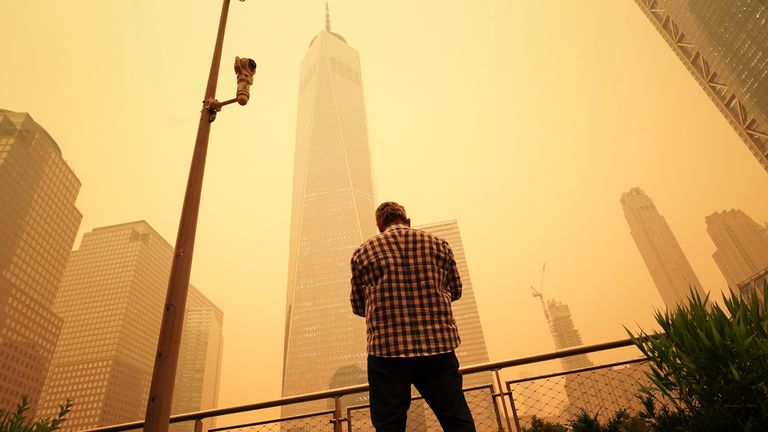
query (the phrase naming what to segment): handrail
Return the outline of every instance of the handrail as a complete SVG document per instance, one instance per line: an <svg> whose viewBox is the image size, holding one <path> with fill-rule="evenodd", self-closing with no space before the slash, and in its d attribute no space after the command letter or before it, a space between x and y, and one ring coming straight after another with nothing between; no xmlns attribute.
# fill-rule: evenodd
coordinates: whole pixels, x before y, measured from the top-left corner
<svg viewBox="0 0 768 432"><path fill-rule="evenodd" d="M221 416L310 401L331 398L368 391L368 384L361 384L352 386L336 388L322 391L284 397L267 401L222 408L212 409L174 415L170 417L170 423L175 423ZM540 354L500 361L490 362L469 366L461 367L459 371L463 374L494 371L510 367L558 359L571 356L615 349L635 345L631 339L622 339L608 342L571 348ZM82 432L118 432L141 428L145 425L143 420L91 429Z"/></svg>
<svg viewBox="0 0 768 432"><path fill-rule="evenodd" d="M280 418L249 423L216 428L207 430L210 432L216 432L235 429L249 427L257 426L261 425L287 421L296 420L313 417L325 415L334 414L336 410L324 410L326 411L315 412L311 413Z"/></svg>
<svg viewBox="0 0 768 432"><path fill-rule="evenodd" d="M505 384L517 384L525 382L533 381L564 376L575 374L579 374L596 370L599 370L632 364L646 362L648 358L642 357L623 361L592 366L569 370L548 374L512 380L507 380Z"/></svg>

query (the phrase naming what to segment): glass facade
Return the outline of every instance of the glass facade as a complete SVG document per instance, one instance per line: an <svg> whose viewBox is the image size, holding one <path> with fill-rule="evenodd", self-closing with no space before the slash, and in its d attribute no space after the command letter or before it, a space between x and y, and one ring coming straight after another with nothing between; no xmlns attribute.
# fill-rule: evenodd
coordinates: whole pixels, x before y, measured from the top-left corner
<svg viewBox="0 0 768 432"><path fill-rule="evenodd" d="M349 46L343 38L327 29L313 39L301 65L297 122L286 310L283 379L283 396L323 390L335 385L365 383L365 375L357 372L366 369L366 340L364 319L353 315L350 303L350 259L353 252L361 243L376 233L374 210L374 195L359 57L357 51ZM324 401L283 408L283 415L326 409Z"/></svg>
<svg viewBox="0 0 768 432"><path fill-rule="evenodd" d="M0 214L0 409L14 409L25 395L35 411L63 321L53 310L54 300L82 218L75 204L81 183L63 159L59 147L49 134L27 114L0 110Z"/></svg>
<svg viewBox="0 0 768 432"><path fill-rule="evenodd" d="M79 249L71 253L54 306L54 311L62 317L63 325L40 403L40 414L46 416L55 416L59 404L66 399L74 399L74 407L61 431L66 432L144 419L173 252L173 248L147 222L139 221L94 229L84 235ZM189 296L191 307L199 296L191 288ZM188 340L185 328L182 345L196 342L195 338ZM186 378L203 380L203 375L191 375Z"/></svg>
<svg viewBox="0 0 768 432"><path fill-rule="evenodd" d="M640 188L634 188L622 195L621 200L625 217L629 225L632 236L655 284L667 308L672 311L679 305L687 303L692 289L697 291L700 297L704 297L702 287L691 266L664 217L658 211L651 199Z"/></svg>
<svg viewBox="0 0 768 432"><path fill-rule="evenodd" d="M667 42L733 127L762 166L768 171L768 4L763 0L635 0Z"/></svg>

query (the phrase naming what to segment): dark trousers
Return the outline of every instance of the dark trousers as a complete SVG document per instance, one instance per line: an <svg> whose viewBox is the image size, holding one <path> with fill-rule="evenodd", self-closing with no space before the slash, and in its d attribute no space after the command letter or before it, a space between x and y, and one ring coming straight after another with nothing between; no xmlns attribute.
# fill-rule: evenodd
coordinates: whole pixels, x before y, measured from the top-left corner
<svg viewBox="0 0 768 432"><path fill-rule="evenodd" d="M459 363L454 352L430 356L395 358L368 356L368 377L370 389L371 419L377 432L404 432L406 428L406 421L411 395L411 384L413 384L435 414L445 432L475 432L474 422L462 390L462 376L458 371Z"/></svg>

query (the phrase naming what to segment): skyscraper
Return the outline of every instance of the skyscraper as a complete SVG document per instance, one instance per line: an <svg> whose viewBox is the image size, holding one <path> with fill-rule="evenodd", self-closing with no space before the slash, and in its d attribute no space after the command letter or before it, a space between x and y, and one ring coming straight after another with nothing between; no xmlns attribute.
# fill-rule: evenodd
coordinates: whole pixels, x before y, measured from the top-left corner
<svg viewBox="0 0 768 432"><path fill-rule="evenodd" d="M687 303L691 290L695 290L703 299L704 295L700 283L681 248L664 217L660 214L651 199L639 188L633 188L622 195L621 200L625 217L629 225L632 236L658 290L667 308L672 311L679 305Z"/></svg>
<svg viewBox="0 0 768 432"><path fill-rule="evenodd" d="M642 10L685 66L735 130L764 169L768 170L768 70L768 3L762 0L635 0Z"/></svg>
<svg viewBox="0 0 768 432"><path fill-rule="evenodd" d="M580 332L576 329L571 316L569 307L561 302L552 299L545 301L542 293L534 290L534 297L539 297L550 332L556 349L559 350L579 346L583 344ZM570 370L592 366L593 364L586 354L582 354L574 356L566 357L560 359L563 370Z"/></svg>
<svg viewBox="0 0 768 432"><path fill-rule="evenodd" d="M585 353L560 359L563 371L574 371L561 377L567 403L562 413L555 413L563 421L570 420L583 410L597 415L604 422L621 408L637 411L641 408L639 402L632 400L636 395L626 390L630 388L636 390L635 384L639 378L644 377L645 366L635 364L622 367L588 369L595 365ZM552 299L545 301L541 292L534 290L534 297L539 297L556 349L560 350L576 347L583 344L580 333L574 324L568 305ZM541 396L529 391L526 396L532 400L527 404L534 405ZM544 381L535 385L548 385Z"/></svg>
<svg viewBox="0 0 768 432"><path fill-rule="evenodd" d="M742 293L740 289L743 282L747 282L755 276L768 268L768 229L760 225L742 211L737 209L713 213L706 218L707 231L717 248L713 255L715 261L732 290L738 291L743 295L748 295L751 287L747 286Z"/></svg>
<svg viewBox="0 0 768 432"><path fill-rule="evenodd" d="M456 354L462 366L488 362L489 359L478 311L472 283L457 221L453 220L423 225L416 227L446 240L452 248L463 285L462 298L452 304L453 314L458 326L461 340L461 344L456 350ZM464 387L491 383L493 377L489 374L474 374L464 377Z"/></svg>
<svg viewBox="0 0 768 432"><path fill-rule="evenodd" d="M66 264L82 218L74 204L81 184L64 160L60 149L53 139L29 114L0 110L0 409L14 409L23 396L27 396L35 412L62 324L61 318L53 311L53 305Z"/></svg>
<svg viewBox="0 0 768 432"><path fill-rule="evenodd" d="M350 258L356 247L376 233L374 213L374 195L359 57L358 52L340 35L331 31L330 21L326 10L326 27L312 39L301 64L298 107L289 257L282 394L285 396L327 389L335 383L363 380L353 371L366 369L366 341L364 320L352 314L350 302ZM295 413L305 408L290 406L283 408L284 415ZM304 405L306 409L324 409L326 404L319 402ZM343 376L345 371L352 373L349 377Z"/></svg>
<svg viewBox="0 0 768 432"><path fill-rule="evenodd" d="M172 406L172 415L215 408L218 402L223 344L223 311L193 286L190 284L185 314L184 325L174 389L174 396ZM171 432L194 431L194 424L191 422L171 424ZM215 419L205 419L203 423L203 429L207 430L215 426Z"/></svg>
<svg viewBox="0 0 768 432"><path fill-rule="evenodd" d="M58 406L64 399L74 399L74 407L63 427L64 432L139 420L144 417L171 263L173 248L147 222L139 221L94 229L84 235L79 249L72 252L54 306L54 311L62 317L63 325L40 403L40 415L54 415ZM195 338L188 339L186 329L181 341L186 353L198 351L189 345L199 343ZM205 346L206 358L218 359L220 346ZM204 298L191 286L189 306L197 306L195 300L205 303ZM199 308L192 308L185 321L196 320ZM185 373L180 373L181 388L191 391L193 385L184 385ZM204 371L196 378L205 382L209 371ZM205 325L191 325L195 337L201 332L194 330ZM209 329L214 335L208 341L215 340L216 326ZM186 366L193 369L198 366L191 361ZM208 349L215 351L208 356Z"/></svg>

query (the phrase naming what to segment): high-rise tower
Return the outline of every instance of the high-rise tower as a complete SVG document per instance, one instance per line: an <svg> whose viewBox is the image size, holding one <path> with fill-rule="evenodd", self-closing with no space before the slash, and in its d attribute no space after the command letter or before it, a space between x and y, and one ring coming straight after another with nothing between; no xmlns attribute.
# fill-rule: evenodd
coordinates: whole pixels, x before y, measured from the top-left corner
<svg viewBox="0 0 768 432"><path fill-rule="evenodd" d="M703 299L704 295L699 281L664 217L658 211L651 199L639 188L633 188L622 195L621 200L625 216L630 228L632 236L658 290L667 308L671 310L682 304L687 303L691 290L695 290Z"/></svg>
<svg viewBox="0 0 768 432"><path fill-rule="evenodd" d="M172 415L215 408L218 402L223 344L223 311L192 285L190 285L185 314L172 406ZM193 432L195 425L191 422L170 424L170 432ZM215 426L215 419L205 419L203 423L203 430L207 430Z"/></svg>
<svg viewBox="0 0 768 432"><path fill-rule="evenodd" d="M60 149L51 136L27 114L0 110L0 409L14 409L24 396L28 397L34 416L63 321L53 310L54 300L82 218L74 204L81 184L64 160Z"/></svg>
<svg viewBox="0 0 768 432"><path fill-rule="evenodd" d="M461 344L456 350L456 354L462 366L488 362L489 358L477 306L473 287L458 225L456 220L423 225L416 227L446 240L452 248L462 282L462 298L452 304L453 315L458 327L461 340ZM490 374L474 374L464 377L464 387L492 383L492 378Z"/></svg>
<svg viewBox="0 0 768 432"><path fill-rule="evenodd" d="M534 297L539 297L550 332L556 349L561 350L578 346L583 344L580 333L574 325L568 305L552 299L545 301L542 293L534 290ZM563 370L570 370L588 367L594 365L585 353L574 356L566 357L560 359Z"/></svg>
<svg viewBox="0 0 768 432"><path fill-rule="evenodd" d="M738 291L743 295L748 295L750 290L746 289L741 292L741 285L768 268L768 229L760 225L742 211L737 209L713 213L706 217L707 232L718 249L712 254L715 261L725 278L731 290Z"/></svg>
<svg viewBox="0 0 768 432"><path fill-rule="evenodd" d="M642 10L685 66L735 130L764 169L768 170L768 60L768 2L760 0L635 0Z"/></svg>
<svg viewBox="0 0 768 432"><path fill-rule="evenodd" d="M62 432L72 431L138 420L144 417L153 368L173 250L169 243L144 221L139 221L94 229L84 235L79 249L71 253L54 306L54 311L62 317L63 325L40 403L40 415L53 416L64 399L74 399L74 407L63 427ZM214 350L208 358L218 358L220 347L207 345L199 350L201 358L190 360L186 367L199 369L200 376L186 376L181 368L177 381L194 380L206 381L206 375L219 374L217 363L214 371L201 370L195 362L203 361L202 351ZM191 286L185 323L197 316L196 301L204 297ZM185 327L182 341L183 353L196 350L188 346L203 343L201 337L190 338ZM188 391L199 386L181 384L181 391Z"/></svg>
<svg viewBox="0 0 768 432"><path fill-rule="evenodd" d="M297 121L286 310L283 376L283 396L327 389L332 385L349 384L360 381L358 370L366 370L365 321L352 314L349 298L350 286L350 258L356 247L376 233L374 210L374 195L359 56L340 34L332 32L326 8L326 26L312 40L301 64ZM296 413L301 408L289 406L283 409L284 414ZM313 408L324 409L324 403L316 403Z"/></svg>

